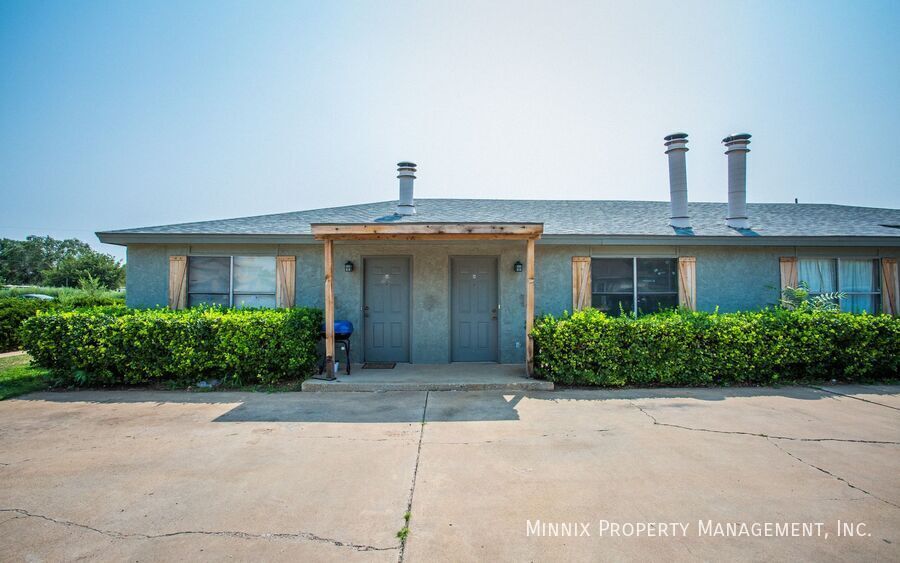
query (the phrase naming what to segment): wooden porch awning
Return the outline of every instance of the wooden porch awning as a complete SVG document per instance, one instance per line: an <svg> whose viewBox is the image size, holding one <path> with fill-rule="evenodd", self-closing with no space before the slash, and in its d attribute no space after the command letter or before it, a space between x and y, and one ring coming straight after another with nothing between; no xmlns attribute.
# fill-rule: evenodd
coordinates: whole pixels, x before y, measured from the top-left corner
<svg viewBox="0 0 900 563"><path fill-rule="evenodd" d="M526 240L539 238L543 232L543 223L362 223L358 224L311 224L312 233L318 240Z"/></svg>
<svg viewBox="0 0 900 563"><path fill-rule="evenodd" d="M334 320L333 247L335 241L396 240L435 240L439 241L492 240L502 241L518 240L526 242L526 316L525 320L526 370L529 376L533 374L533 343L530 334L533 324L534 312L535 242L543 233L543 223L361 223L357 224L311 224L311 230L315 238L324 242L325 311L326 345L325 378L333 379L334 339Z"/></svg>

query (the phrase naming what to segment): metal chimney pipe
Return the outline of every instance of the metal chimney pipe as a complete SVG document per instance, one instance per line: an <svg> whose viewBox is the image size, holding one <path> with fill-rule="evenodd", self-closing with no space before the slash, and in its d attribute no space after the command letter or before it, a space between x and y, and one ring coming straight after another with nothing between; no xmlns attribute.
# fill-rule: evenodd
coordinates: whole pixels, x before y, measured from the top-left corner
<svg viewBox="0 0 900 563"><path fill-rule="evenodd" d="M416 168L416 164L411 162L398 162L399 198L396 213L399 215L415 215L416 211L414 197L414 184Z"/></svg>
<svg viewBox="0 0 900 563"><path fill-rule="evenodd" d="M726 220L726 225L736 229L746 229L750 227L747 210L746 186L747 166L746 161L751 135L746 133L741 133L726 137L722 141L726 148L725 153L728 157L728 208Z"/></svg>
<svg viewBox="0 0 900 563"><path fill-rule="evenodd" d="M688 200L686 166L687 139L688 135L684 133L674 133L664 137L666 152L668 156L670 188L670 200L671 204L669 225L676 228L690 228L691 224L688 211Z"/></svg>

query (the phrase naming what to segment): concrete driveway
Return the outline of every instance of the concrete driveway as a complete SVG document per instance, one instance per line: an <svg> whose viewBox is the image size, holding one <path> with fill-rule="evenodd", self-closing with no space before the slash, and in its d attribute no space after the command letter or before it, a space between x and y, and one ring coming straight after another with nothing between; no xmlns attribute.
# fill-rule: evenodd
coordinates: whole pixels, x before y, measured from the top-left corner
<svg viewBox="0 0 900 563"><path fill-rule="evenodd" d="M436 392L285 394L126 392L40 393L0 403L0 559L7 560L360 560L407 561L458 560L799 559L832 560L900 559L900 387L857 387L826 390L806 388L528 392L523 394ZM769 522L769 532L818 530L804 537L760 537ZM396 538L410 509L410 533L405 546ZM849 523L857 537L838 536L838 521ZM571 536L549 537L555 529Z"/></svg>

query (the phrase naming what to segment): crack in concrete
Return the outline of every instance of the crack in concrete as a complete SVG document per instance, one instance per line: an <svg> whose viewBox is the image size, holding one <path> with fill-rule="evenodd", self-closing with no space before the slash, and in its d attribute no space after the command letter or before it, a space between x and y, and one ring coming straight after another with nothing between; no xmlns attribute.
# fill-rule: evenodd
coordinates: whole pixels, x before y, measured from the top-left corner
<svg viewBox="0 0 900 563"><path fill-rule="evenodd" d="M381 547L342 541L317 535L309 532L285 533L254 533L238 531L216 531L190 530L156 534L130 533L102 529L93 527L73 521L57 519L41 514L32 513L26 510L18 508L0 508L0 512L13 513L20 515L3 522L4 523L20 518L32 518L44 520L56 524L91 531L109 537L126 540L131 539L144 539L148 540L190 535L198 535L228 537L249 540L301 540L328 544L338 547L352 548L358 551L386 551L397 550L401 546Z"/></svg>
<svg viewBox="0 0 900 563"><path fill-rule="evenodd" d="M890 445L900 445L900 442L892 441L867 440L859 439L823 438L810 438L773 435L741 431L729 431L692 427L668 423L660 422L651 414L640 406L634 403L629 403L650 419L654 425L669 427L692 431L721 434L740 435L770 439L806 442L837 442L869 444Z"/></svg>
<svg viewBox="0 0 900 563"><path fill-rule="evenodd" d="M891 409L900 411L900 408L888 405L874 401L862 398L855 396L842 393L825 388L812 385L808 387L818 390L835 395L856 400Z"/></svg>
<svg viewBox="0 0 900 563"><path fill-rule="evenodd" d="M420 432L416 458L406 510L406 514L411 514L413 499L420 459L426 421L427 408L430 391L426 391L420 427ZM403 563L405 555L405 549L408 537L408 534L401 538L401 542L399 548L398 559L398 563ZM406 528L409 529L409 519L406 523Z"/></svg>
<svg viewBox="0 0 900 563"><path fill-rule="evenodd" d="M900 505L880 497L860 487L853 484L846 479L827 470L811 463L788 451L775 442L770 439L766 440L779 450L796 460L845 484L849 487L877 500L894 507L900 509Z"/></svg>

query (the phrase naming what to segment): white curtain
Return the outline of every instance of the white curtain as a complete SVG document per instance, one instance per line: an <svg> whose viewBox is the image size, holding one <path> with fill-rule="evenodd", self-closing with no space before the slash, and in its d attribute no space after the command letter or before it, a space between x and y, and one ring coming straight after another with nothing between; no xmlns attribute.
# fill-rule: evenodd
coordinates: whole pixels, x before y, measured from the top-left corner
<svg viewBox="0 0 900 563"><path fill-rule="evenodd" d="M840 290L844 292L860 292L873 294L878 291L874 260L869 259L840 259L839 266ZM842 302L842 310L857 313L863 312L876 313L875 295L847 295Z"/></svg>
<svg viewBox="0 0 900 563"><path fill-rule="evenodd" d="M799 282L806 282L809 287L809 291L813 294L837 291L835 273L834 260L830 259L806 259L804 258L799 260L798 278Z"/></svg>

